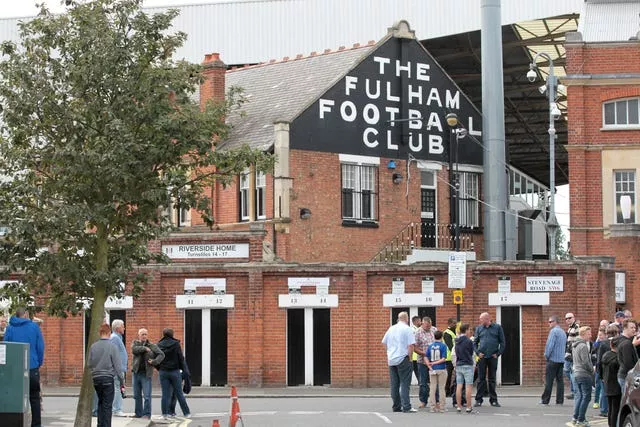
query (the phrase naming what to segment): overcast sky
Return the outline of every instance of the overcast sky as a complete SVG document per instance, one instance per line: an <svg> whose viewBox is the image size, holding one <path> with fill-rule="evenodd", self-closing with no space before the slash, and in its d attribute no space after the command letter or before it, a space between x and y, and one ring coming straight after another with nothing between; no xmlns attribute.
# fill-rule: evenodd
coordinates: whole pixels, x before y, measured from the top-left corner
<svg viewBox="0 0 640 427"><path fill-rule="evenodd" d="M0 0L0 17L21 17L32 16L36 14L38 9L35 6L36 3L45 3L52 12L60 12L64 10L64 0ZM143 5L148 7L174 5L191 4L214 3L226 2L230 0L144 0Z"/></svg>

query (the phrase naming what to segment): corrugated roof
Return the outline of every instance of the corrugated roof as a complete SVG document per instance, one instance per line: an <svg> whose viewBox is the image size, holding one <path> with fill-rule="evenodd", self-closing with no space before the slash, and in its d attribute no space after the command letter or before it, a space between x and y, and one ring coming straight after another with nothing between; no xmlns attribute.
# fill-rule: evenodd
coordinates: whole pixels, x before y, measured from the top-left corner
<svg viewBox="0 0 640 427"><path fill-rule="evenodd" d="M584 42L617 42L626 41L633 37L636 37L640 31L640 0L626 1L606 1L600 0L598 1L587 1L584 5L578 29L581 34Z"/></svg>
<svg viewBox="0 0 640 427"><path fill-rule="evenodd" d="M262 64L228 71L226 75L226 87L237 86L242 88L247 101L240 110L245 114L234 113L228 118L233 128L227 141L219 148L227 148L245 144L257 149L268 150L274 142L273 124L277 121L292 121L300 112L321 95L375 49L377 45L371 44L364 47L359 47L279 62Z"/></svg>

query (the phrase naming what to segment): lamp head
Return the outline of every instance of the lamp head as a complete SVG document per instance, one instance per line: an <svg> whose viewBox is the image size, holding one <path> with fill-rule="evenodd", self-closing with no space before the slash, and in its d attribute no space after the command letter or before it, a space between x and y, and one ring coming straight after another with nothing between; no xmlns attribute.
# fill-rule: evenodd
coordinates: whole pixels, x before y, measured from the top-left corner
<svg viewBox="0 0 640 427"><path fill-rule="evenodd" d="M556 103L555 102L550 104L550 108L551 116L552 116L554 120L558 120L561 116L561 112Z"/></svg>
<svg viewBox="0 0 640 427"><path fill-rule="evenodd" d="M547 88L547 86L545 85L543 85L539 87L538 90L541 93L539 94L544 94L546 92Z"/></svg>
<svg viewBox="0 0 640 427"><path fill-rule="evenodd" d="M403 176L399 173L393 173L392 176L392 180L394 184L399 184L402 182Z"/></svg>
<svg viewBox="0 0 640 427"><path fill-rule="evenodd" d="M448 113L445 118L446 120L448 125L453 128L454 127L456 127L458 123L458 116L454 113Z"/></svg>
<svg viewBox="0 0 640 427"><path fill-rule="evenodd" d="M311 212L309 208L301 208L300 211L300 218L304 220L311 218Z"/></svg>
<svg viewBox="0 0 640 427"><path fill-rule="evenodd" d="M530 70L528 71L526 76L527 78L530 82L534 82L536 80L537 76L537 74L535 70L537 68L535 64L531 63L530 66Z"/></svg>

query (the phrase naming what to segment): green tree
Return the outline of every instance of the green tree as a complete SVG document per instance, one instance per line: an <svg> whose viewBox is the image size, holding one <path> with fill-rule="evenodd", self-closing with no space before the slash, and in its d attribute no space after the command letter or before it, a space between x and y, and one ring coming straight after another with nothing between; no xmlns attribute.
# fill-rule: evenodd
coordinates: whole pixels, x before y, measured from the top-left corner
<svg viewBox="0 0 640 427"><path fill-rule="evenodd" d="M52 15L43 5L36 18L20 25L20 43L2 42L0 68L0 224L10 228L0 243L0 261L3 275L18 272L21 286L5 286L1 292L15 301L27 298L51 315L64 316L81 312L84 300L91 304L90 343L98 339L98 328L104 317L104 301L110 296L122 296L121 283L135 296L140 294L149 277L136 267L150 263L168 261L163 255L149 252L147 243L166 234L172 227L162 207L199 209L208 223L212 222L204 189L215 180L228 180L251 164L263 172L271 169L274 161L270 155L244 147L236 150L215 150L216 141L223 141L230 130L224 119L241 99L237 91L230 91L227 100L201 108L192 98L202 80L201 66L174 60L172 56L185 40L186 34L169 32L176 10L150 15L141 11L141 0L96 0L71 4L66 14ZM75 426L89 426L92 389L90 373L85 369Z"/></svg>
<svg viewBox="0 0 640 427"><path fill-rule="evenodd" d="M556 256L558 260L569 260L571 257L568 248L568 243L562 227L558 227L556 233L555 238L556 242Z"/></svg>

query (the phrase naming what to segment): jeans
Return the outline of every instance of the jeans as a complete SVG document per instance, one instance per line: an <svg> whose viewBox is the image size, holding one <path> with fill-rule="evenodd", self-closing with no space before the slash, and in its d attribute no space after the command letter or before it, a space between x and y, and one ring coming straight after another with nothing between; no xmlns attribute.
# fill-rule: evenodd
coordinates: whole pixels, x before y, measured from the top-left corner
<svg viewBox="0 0 640 427"><path fill-rule="evenodd" d="M424 364L418 364L419 374L419 399L422 404L426 405L428 400L430 388L429 379L429 371L428 367Z"/></svg>
<svg viewBox="0 0 640 427"><path fill-rule="evenodd" d="M496 374L498 361L497 357L492 357L488 358L481 358L478 362L478 381L476 397L475 398L476 402L482 403L485 392L488 384L489 399L491 403L497 402L498 400L496 389ZM486 375L488 370L488 376Z"/></svg>
<svg viewBox="0 0 640 427"><path fill-rule="evenodd" d="M133 391L135 406L135 417L141 417L146 416L151 417L151 397L152 387L151 378L146 375L146 371L141 373L133 373Z"/></svg>
<svg viewBox="0 0 640 427"><path fill-rule="evenodd" d="M600 387L599 405L600 407L599 409L601 414L606 414L608 411L608 402L607 397L605 392L605 388L603 379L596 375L596 395L598 390L598 383ZM594 398L594 403L598 401L598 399Z"/></svg>
<svg viewBox="0 0 640 427"><path fill-rule="evenodd" d="M593 384L593 380L589 377L574 377L575 385L575 392L574 411L573 418L580 422L584 422L588 405L591 399L591 395Z"/></svg>
<svg viewBox="0 0 640 427"><path fill-rule="evenodd" d="M409 411L411 408L409 393L412 371L412 362L407 355L400 364L393 366L389 366L390 382L390 392L392 400L392 408L394 412Z"/></svg>
<svg viewBox="0 0 640 427"><path fill-rule="evenodd" d="M114 390L114 396L112 410L113 413L122 412L122 408L123 400L120 390L121 384L119 379L117 376L113 378Z"/></svg>
<svg viewBox="0 0 640 427"><path fill-rule="evenodd" d="M599 403L600 401L601 394L603 394L604 390L603 385L598 373L596 371L595 375L594 386L595 387L594 394L594 403Z"/></svg>
<svg viewBox="0 0 640 427"><path fill-rule="evenodd" d="M556 381L556 404L563 404L564 398L564 385L563 370L564 362L558 362L546 361L545 382L545 387L541 399L543 403L548 404L550 400L554 381Z"/></svg>
<svg viewBox="0 0 640 427"><path fill-rule="evenodd" d="M112 411L112 407L114 396L114 379L111 377L99 377L93 378L93 385L98 397L98 407L97 418L98 416L97 425L99 427L111 427Z"/></svg>
<svg viewBox="0 0 640 427"><path fill-rule="evenodd" d="M176 369L177 370L160 370L159 375L162 393L161 402L161 410L163 416L168 416L171 398L174 392L175 393L181 408L184 415L190 415L190 410L186 401L182 388L182 378L180 370ZM409 369L409 374L412 372Z"/></svg>
<svg viewBox="0 0 640 427"><path fill-rule="evenodd" d="M617 419L621 401L621 395L616 395L614 396L607 396L608 406L608 427L616 427Z"/></svg>
<svg viewBox="0 0 640 427"><path fill-rule="evenodd" d="M41 396L40 377L39 368L35 368L29 370L29 397L32 417L31 427L41 427Z"/></svg>
<svg viewBox="0 0 640 427"><path fill-rule="evenodd" d="M575 384L573 379L572 366L573 365L572 361L565 360L564 363L564 374L569 380L571 394L575 394Z"/></svg>

